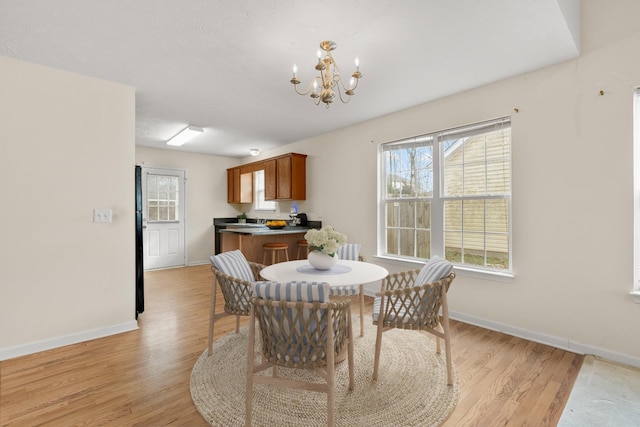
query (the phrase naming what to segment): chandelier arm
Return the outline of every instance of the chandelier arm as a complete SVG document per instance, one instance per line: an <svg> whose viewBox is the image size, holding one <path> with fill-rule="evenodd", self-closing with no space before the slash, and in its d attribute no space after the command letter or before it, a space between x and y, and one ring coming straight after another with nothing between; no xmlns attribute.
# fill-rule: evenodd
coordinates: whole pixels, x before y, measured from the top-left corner
<svg viewBox="0 0 640 427"><path fill-rule="evenodd" d="M337 90L339 97L342 103L347 104L351 100L351 95L349 95L346 92L345 88L344 88L344 86L340 80L340 84L336 84ZM343 98L343 93L342 93L342 90L345 90L345 96L347 96L346 101L345 98ZM342 86L342 90L341 90L340 86Z"/></svg>
<svg viewBox="0 0 640 427"><path fill-rule="evenodd" d="M313 83L318 80L318 77L314 77L316 78L312 79L306 91L304 92L300 92L298 89L298 84L294 84L294 89L297 94L305 96L312 92L313 88Z"/></svg>

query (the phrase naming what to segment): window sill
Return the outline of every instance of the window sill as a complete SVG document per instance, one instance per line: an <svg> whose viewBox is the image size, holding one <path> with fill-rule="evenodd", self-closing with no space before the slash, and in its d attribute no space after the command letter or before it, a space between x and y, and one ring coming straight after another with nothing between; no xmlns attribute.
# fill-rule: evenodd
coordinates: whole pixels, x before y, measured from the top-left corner
<svg viewBox="0 0 640 427"><path fill-rule="evenodd" d="M473 268L454 264L455 271L459 276L470 277L484 280L497 281L509 283L513 282L515 275L511 272L507 272L483 270ZM408 269L414 269L421 268L424 264L423 262L412 260L395 258L386 256L372 256L373 259L381 262L393 264ZM640 302L640 292L638 292L638 297Z"/></svg>
<svg viewBox="0 0 640 427"><path fill-rule="evenodd" d="M629 293L631 296L634 302L640 304L640 290L630 291Z"/></svg>

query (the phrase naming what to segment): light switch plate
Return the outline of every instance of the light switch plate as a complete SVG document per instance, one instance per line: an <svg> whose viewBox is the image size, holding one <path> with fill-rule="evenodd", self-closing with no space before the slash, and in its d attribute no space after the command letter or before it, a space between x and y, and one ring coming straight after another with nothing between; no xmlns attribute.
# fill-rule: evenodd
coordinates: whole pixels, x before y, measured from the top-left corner
<svg viewBox="0 0 640 427"><path fill-rule="evenodd" d="M112 210L110 209L94 209L94 213L93 222L96 223L111 223L112 221Z"/></svg>

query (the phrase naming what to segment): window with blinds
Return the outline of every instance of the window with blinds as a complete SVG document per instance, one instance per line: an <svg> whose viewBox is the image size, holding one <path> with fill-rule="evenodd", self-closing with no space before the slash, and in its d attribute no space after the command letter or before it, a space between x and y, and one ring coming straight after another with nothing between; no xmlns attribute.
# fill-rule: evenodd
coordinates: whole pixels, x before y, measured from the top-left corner
<svg viewBox="0 0 640 427"><path fill-rule="evenodd" d="M509 117L380 145L381 146L381 176L384 181L381 193L381 246L384 256L426 260L433 255L439 255L457 264L490 270L511 271L511 129Z"/></svg>

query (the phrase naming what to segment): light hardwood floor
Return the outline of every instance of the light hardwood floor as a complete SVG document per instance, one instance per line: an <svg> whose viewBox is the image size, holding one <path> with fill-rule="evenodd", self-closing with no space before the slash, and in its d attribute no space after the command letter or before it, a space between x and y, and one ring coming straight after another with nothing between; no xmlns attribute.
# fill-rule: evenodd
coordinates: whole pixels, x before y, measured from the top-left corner
<svg viewBox="0 0 640 427"><path fill-rule="evenodd" d="M139 330L0 362L0 426L73 426L77 425L158 426L165 425L206 426L190 399L189 383L191 368L206 347L211 280L212 274L207 265L145 273L146 307L139 320ZM452 321L452 353L461 384L461 395L458 405L444 426L556 426L583 361L583 356L458 322ZM216 338L234 330L235 319L227 315L216 324ZM370 313L372 300L368 297L366 310Z"/></svg>

